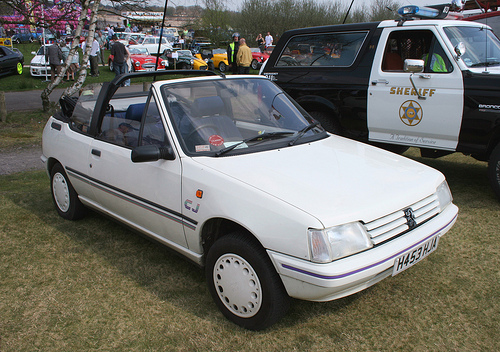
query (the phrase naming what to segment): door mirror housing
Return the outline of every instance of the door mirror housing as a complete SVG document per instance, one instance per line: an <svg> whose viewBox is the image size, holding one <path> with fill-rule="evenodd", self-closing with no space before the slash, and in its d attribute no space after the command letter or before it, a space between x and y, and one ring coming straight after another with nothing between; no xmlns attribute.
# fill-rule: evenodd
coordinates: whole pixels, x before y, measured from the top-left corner
<svg viewBox="0 0 500 352"><path fill-rule="evenodd" d="M425 65L424 60L416 59L406 59L404 62L404 72L418 73L423 72L424 68Z"/></svg>
<svg viewBox="0 0 500 352"><path fill-rule="evenodd" d="M136 163L141 162L151 162L161 160L175 160L175 155L172 148L169 146L160 147L156 145L147 145L143 146L140 146L133 149L131 153L131 158L132 162Z"/></svg>

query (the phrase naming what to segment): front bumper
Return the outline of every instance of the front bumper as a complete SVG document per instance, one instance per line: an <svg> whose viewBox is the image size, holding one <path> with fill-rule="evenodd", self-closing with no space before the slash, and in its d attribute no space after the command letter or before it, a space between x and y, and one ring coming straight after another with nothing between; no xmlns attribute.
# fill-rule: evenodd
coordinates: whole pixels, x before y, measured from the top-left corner
<svg viewBox="0 0 500 352"><path fill-rule="evenodd" d="M459 209L451 203L445 210L435 217L412 231L381 245L357 254L325 264L314 263L272 251L268 252L280 276L289 295L295 298L313 301L328 301L344 297L360 291L374 284L391 275L393 270L395 259L404 253L419 246L434 236L442 236L452 227L456 220Z"/></svg>
<svg viewBox="0 0 500 352"><path fill-rule="evenodd" d="M51 72L51 70L50 66L30 66L30 72L31 76L36 77L43 77L50 76Z"/></svg>

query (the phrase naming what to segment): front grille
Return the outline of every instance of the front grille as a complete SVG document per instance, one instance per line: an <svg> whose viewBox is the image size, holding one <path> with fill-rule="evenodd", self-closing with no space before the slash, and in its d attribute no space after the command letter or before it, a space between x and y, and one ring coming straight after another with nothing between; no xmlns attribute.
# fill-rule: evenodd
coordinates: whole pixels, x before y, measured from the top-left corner
<svg viewBox="0 0 500 352"><path fill-rule="evenodd" d="M411 229L410 228L404 210L410 208L413 210L414 217L417 227L439 213L440 208L438 199L436 194L433 194L420 201L415 203L404 209L395 212L370 222L364 224L371 238L374 245L376 245L391 239Z"/></svg>
<svg viewBox="0 0 500 352"><path fill-rule="evenodd" d="M145 63L141 66L144 68L153 68L155 67L155 63Z"/></svg>

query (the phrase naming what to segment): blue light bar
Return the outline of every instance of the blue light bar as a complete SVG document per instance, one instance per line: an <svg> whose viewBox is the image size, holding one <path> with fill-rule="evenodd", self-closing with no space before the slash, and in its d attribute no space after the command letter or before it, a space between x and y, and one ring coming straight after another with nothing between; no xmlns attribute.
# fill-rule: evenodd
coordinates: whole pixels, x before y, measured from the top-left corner
<svg viewBox="0 0 500 352"><path fill-rule="evenodd" d="M421 7L414 5L407 5L409 6L405 6L401 7L398 11L398 14L404 17L408 17L429 18L436 18L440 15L440 11L432 8L425 7Z"/></svg>

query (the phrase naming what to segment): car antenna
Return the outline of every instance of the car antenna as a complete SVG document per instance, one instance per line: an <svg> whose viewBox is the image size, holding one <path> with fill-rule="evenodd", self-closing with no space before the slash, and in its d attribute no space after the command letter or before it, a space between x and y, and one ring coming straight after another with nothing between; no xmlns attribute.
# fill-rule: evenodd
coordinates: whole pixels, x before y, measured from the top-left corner
<svg viewBox="0 0 500 352"><path fill-rule="evenodd" d="M342 24L346 24L345 23L347 19L351 9L354 2L354 0L352 0L348 10L342 23Z"/></svg>

